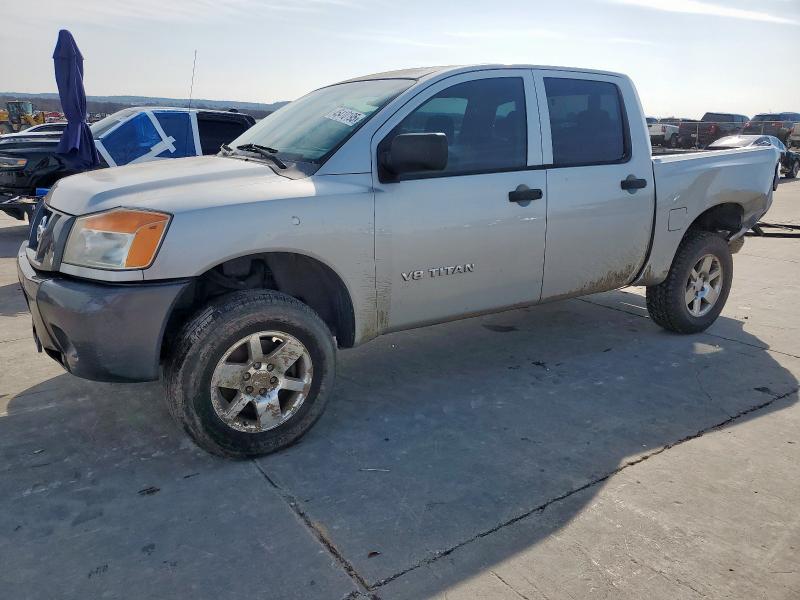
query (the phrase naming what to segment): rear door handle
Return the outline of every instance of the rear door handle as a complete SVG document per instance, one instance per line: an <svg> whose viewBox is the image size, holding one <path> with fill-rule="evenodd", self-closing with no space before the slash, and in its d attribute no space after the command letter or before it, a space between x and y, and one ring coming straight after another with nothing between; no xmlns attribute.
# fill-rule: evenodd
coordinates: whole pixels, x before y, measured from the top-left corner
<svg viewBox="0 0 800 600"><path fill-rule="evenodd" d="M541 189L532 189L522 183L514 190L509 192L508 197L510 202L516 202L523 206L527 206L530 201L538 200L543 197L543 193Z"/></svg>
<svg viewBox="0 0 800 600"><path fill-rule="evenodd" d="M629 175L627 178L621 181L621 188L632 192L636 190L645 188L647 185L646 179L637 178L633 175Z"/></svg>

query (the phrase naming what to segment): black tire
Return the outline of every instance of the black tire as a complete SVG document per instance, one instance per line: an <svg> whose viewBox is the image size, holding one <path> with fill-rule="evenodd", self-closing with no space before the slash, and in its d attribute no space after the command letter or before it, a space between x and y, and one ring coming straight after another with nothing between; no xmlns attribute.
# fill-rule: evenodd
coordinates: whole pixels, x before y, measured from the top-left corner
<svg viewBox="0 0 800 600"><path fill-rule="evenodd" d="M252 290L232 293L214 302L198 313L181 330L167 363L165 382L168 406L173 417L200 447L214 454L232 458L252 457L271 453L291 445L309 430L323 413L335 379L335 348L330 330L313 310L296 299L279 292L267 290ZM300 341L308 351L313 365L313 375L309 392L295 414L274 429L258 432L244 432L229 426L215 411L211 398L211 378L217 363L227 350L243 337L257 332L275 330L285 332Z"/></svg>
<svg viewBox="0 0 800 600"><path fill-rule="evenodd" d="M773 182L772 190L777 191L779 185L780 173L780 162L776 167L775 174Z"/></svg>
<svg viewBox="0 0 800 600"><path fill-rule="evenodd" d="M704 331L716 320L723 309L731 288L733 272L733 262L730 249L726 240L718 234L690 229L679 247L667 277L660 285L646 287L646 302L648 311L652 319L664 329L678 333L689 334ZM710 311L699 318L691 314L685 300L690 273L699 260L709 254L715 256L721 264L723 281L720 294Z"/></svg>
<svg viewBox="0 0 800 600"><path fill-rule="evenodd" d="M800 172L800 160L792 162L792 165L787 174L786 177L792 179L796 178Z"/></svg>

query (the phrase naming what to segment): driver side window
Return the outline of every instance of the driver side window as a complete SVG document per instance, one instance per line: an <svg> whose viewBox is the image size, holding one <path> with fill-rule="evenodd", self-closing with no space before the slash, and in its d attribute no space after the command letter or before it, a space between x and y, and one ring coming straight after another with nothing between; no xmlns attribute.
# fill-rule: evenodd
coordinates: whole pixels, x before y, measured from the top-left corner
<svg viewBox="0 0 800 600"><path fill-rule="evenodd" d="M447 136L448 148L448 162L446 168L436 175L454 175L523 168L527 163L527 122L523 79L518 77L501 77L475 80L455 85L436 94L408 115L388 136L387 141L400 134L413 133L443 133Z"/></svg>

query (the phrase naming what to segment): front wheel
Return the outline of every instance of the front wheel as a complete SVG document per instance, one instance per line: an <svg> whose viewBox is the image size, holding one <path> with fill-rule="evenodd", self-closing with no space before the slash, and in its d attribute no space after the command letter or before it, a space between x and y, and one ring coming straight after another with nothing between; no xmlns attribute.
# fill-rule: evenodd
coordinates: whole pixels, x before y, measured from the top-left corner
<svg viewBox="0 0 800 600"><path fill-rule="evenodd" d="M199 446L212 453L228 457L246 457L267 454L291 445L310 429L323 412L335 375L335 351L331 331L314 311L294 298L275 291L260 290L238 292L222 298L197 314L182 330L166 369L167 400L173 417Z"/></svg>
<svg viewBox="0 0 800 600"><path fill-rule="evenodd" d="M793 162L791 167L788 173L787 172L787 177L792 179L797 178L800 173L800 160L798 160Z"/></svg>
<svg viewBox="0 0 800 600"><path fill-rule="evenodd" d="M703 231L690 231L679 247L667 277L661 284L647 287L646 294L647 309L652 319L664 329L680 333L697 333L705 330L717 319L725 304L732 284L733 264L730 248L725 239L715 233Z"/></svg>

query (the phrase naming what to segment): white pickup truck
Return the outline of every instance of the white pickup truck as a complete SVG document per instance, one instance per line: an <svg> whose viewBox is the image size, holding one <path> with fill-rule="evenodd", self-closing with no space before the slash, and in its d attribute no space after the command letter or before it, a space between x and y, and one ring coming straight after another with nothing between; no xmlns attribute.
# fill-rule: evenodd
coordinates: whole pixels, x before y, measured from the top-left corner
<svg viewBox="0 0 800 600"><path fill-rule="evenodd" d="M204 449L227 456L252 456L283 448L303 435L322 413L334 381L335 349L351 347L386 333L479 314L637 285L647 287L647 306L655 323L682 334L703 331L719 316L730 290L733 273L732 250L770 206L778 151L761 147L652 158L645 119L633 84L625 75L569 68L482 65L412 69L363 77L320 88L273 113L213 156L178 159L88 172L60 180L36 212L30 236L18 252L18 274L31 312L37 346L77 376L106 381L152 381L164 374L168 404L177 422Z"/></svg>
<svg viewBox="0 0 800 600"><path fill-rule="evenodd" d="M651 117L647 117L646 120L652 146L659 145L675 149L678 145L679 135L679 125L673 124L659 121L661 120Z"/></svg>

